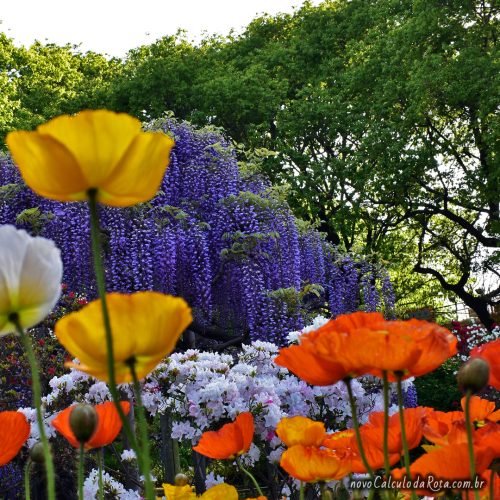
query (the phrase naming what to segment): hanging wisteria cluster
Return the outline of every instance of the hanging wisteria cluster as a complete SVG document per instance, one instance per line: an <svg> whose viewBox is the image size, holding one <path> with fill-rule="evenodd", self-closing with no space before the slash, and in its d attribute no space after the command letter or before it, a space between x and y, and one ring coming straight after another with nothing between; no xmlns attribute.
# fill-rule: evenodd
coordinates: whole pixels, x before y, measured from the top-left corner
<svg viewBox="0 0 500 500"><path fill-rule="evenodd" d="M389 315L393 308L393 292L384 269L349 255L342 255L315 230L303 223L298 223L278 192L258 173L241 175L233 147L219 132L207 129L197 130L188 124L166 119L151 126L163 129L175 138L176 144L167 173L158 194L151 202L129 209L103 208L101 213L108 287L110 291L156 290L184 297L194 309L197 324L203 327L215 327L251 340L263 340L282 343L285 332L301 328L309 318L320 312L333 315L359 310L383 310ZM89 243L89 217L87 205L78 203L60 203L40 198L23 185L15 165L6 157L0 160L0 224L13 224L54 240L61 249L64 266L64 280L69 291L90 298L96 297Z"/></svg>

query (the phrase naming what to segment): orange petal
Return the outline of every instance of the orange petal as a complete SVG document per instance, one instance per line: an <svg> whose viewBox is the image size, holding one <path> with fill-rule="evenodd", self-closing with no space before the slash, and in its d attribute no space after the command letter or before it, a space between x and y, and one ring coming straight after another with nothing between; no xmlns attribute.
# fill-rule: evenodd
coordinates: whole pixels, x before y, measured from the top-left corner
<svg viewBox="0 0 500 500"><path fill-rule="evenodd" d="M469 403L469 409L471 421L476 422L481 422L487 420L489 416L495 412L496 403L481 398L477 396L471 396ZM464 396L461 400L461 405L465 413L465 407L466 399ZM494 414L492 422L498 420Z"/></svg>
<svg viewBox="0 0 500 500"><path fill-rule="evenodd" d="M302 481L308 482L329 481L343 478L350 473L350 462L347 460L340 460L335 454L329 450L311 446L296 445L287 449L282 455L280 461L281 467L291 476Z"/></svg>
<svg viewBox="0 0 500 500"><path fill-rule="evenodd" d="M203 433L197 446L193 447L194 450L203 455L215 459L229 459L248 451L252 443L254 432L254 423L252 414L248 412L244 412L239 415L234 422L225 425L217 431L208 431Z"/></svg>
<svg viewBox="0 0 500 500"><path fill-rule="evenodd" d="M289 447L297 444L301 444L305 446L320 446L326 436L325 426L323 422L317 422L303 416L297 416L289 418L283 418L278 424L276 428L276 433L281 440Z"/></svg>
<svg viewBox="0 0 500 500"><path fill-rule="evenodd" d="M424 477L431 475L437 478L453 480L466 479L470 478L470 464L467 443L455 444L441 447L423 455L416 460L410 467L410 471L413 477L419 476ZM494 457L494 453L490 448L474 446L474 451L476 466L476 472L480 474L487 469ZM403 469L393 470L394 477L401 477L405 474Z"/></svg>
<svg viewBox="0 0 500 500"><path fill-rule="evenodd" d="M102 447L111 444L116 438L121 430L122 425L121 420L115 407L113 402L106 402L95 406L98 418L97 428L89 440L85 444L85 450ZM80 445L73 432L70 426L70 415L74 408L73 405L58 413L58 414L52 421L53 426L73 447L78 448ZM130 403L126 401L119 402L125 414L128 414L130 410Z"/></svg>
<svg viewBox="0 0 500 500"><path fill-rule="evenodd" d="M28 438L30 433L30 425L22 413L15 411L5 411L0 413L0 467L11 461L18 453Z"/></svg>
<svg viewBox="0 0 500 500"><path fill-rule="evenodd" d="M301 344L301 345L282 348L274 361L278 365L286 368L295 375L301 379L312 385L325 386L334 384L349 375L341 363L329 362L323 360Z"/></svg>
<svg viewBox="0 0 500 500"><path fill-rule="evenodd" d="M86 444L86 449L98 448L109 445L116 439L122 428L122 422L115 406L113 402L104 402L106 403L99 404L95 407L98 417L98 424L95 432ZM125 414L128 415L130 408L130 403L127 401L122 401L120 404Z"/></svg>
<svg viewBox="0 0 500 500"><path fill-rule="evenodd" d="M500 390L500 339L487 343L473 349L470 354L471 357L480 357L488 362L490 368L489 385L494 387Z"/></svg>

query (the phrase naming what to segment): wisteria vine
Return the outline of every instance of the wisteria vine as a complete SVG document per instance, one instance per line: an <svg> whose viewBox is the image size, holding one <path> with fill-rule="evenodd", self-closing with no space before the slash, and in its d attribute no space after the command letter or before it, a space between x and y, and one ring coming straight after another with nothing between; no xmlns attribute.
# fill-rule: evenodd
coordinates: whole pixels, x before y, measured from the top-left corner
<svg viewBox="0 0 500 500"><path fill-rule="evenodd" d="M167 173L158 194L151 202L126 210L103 208L101 215L108 289L114 291L156 290L183 296L193 307L198 324L218 328L250 340L262 340L283 343L285 333L302 327L308 319L319 313L335 315L359 310L383 310L390 316L394 303L393 292L385 270L351 255L341 254L313 228L295 219L288 206L265 178L258 173L243 175L238 166L235 150L219 131L207 129L197 130L189 124L165 119L149 126L162 129L174 137L176 144ZM54 240L62 252L65 285L73 292L92 299L96 296L89 244L89 218L86 205L77 203L60 203L40 198L24 186L16 168L8 157L0 158L0 224L13 224Z"/></svg>

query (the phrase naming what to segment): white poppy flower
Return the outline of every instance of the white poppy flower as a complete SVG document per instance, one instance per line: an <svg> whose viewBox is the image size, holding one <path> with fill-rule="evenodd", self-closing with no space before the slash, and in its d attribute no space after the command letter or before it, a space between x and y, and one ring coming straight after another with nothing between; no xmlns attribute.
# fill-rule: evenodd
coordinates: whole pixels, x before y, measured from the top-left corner
<svg viewBox="0 0 500 500"><path fill-rule="evenodd" d="M46 317L58 301L60 295L62 274L62 263L59 250L52 241L41 237L32 237L26 231L17 229L11 225L2 225L0 229L0 336L10 333L15 332L15 326L8 318L13 313L17 313L21 325L24 329L34 326Z"/></svg>

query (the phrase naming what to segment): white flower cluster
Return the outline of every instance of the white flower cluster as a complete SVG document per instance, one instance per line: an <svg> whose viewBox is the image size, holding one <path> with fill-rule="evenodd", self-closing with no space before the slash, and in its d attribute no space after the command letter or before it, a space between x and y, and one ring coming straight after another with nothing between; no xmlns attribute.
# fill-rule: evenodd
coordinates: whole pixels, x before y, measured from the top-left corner
<svg viewBox="0 0 500 500"><path fill-rule="evenodd" d="M174 420L172 437L179 440L186 439L195 443L205 430L216 427L221 420L233 420L240 412L251 411L255 417L256 433L262 442L269 445L269 458L277 461L281 452L275 450L280 442L275 436L276 425L285 416L303 415L326 422L331 431L350 425L351 413L346 389L343 383L325 387L312 387L272 362L280 349L272 343L257 341L243 347L236 359L229 355L193 350L174 354L149 377L145 389L152 391L151 400L161 401L161 406L148 408L150 412L170 413ZM383 409L380 391L368 392L358 380L352 380L352 387L358 404L360 420L364 422L369 412ZM249 465L259 459L256 451L248 454Z"/></svg>
<svg viewBox="0 0 500 500"><path fill-rule="evenodd" d="M453 328L452 333L458 337L461 342L466 344L460 348L461 353L457 354L463 363L469 359L468 353L476 347L492 341L494 341L500 338L500 325L496 325L490 332L480 324L473 324L466 326L462 326L459 328Z"/></svg>
<svg viewBox="0 0 500 500"><path fill-rule="evenodd" d="M17 411L24 414L27 420L30 424L30 434L27 441L27 445L30 449L38 442L40 441L40 435L38 426L37 421L36 409L28 407L26 408L19 408ZM48 438L50 438L54 436L56 432L54 428L51 424L51 422L55 415L44 415L43 421L45 432Z"/></svg>
<svg viewBox="0 0 500 500"><path fill-rule="evenodd" d="M119 500L137 500L143 497L137 492L132 490L128 490L119 482L113 479L108 473L104 472L103 475L103 484L105 495L106 497L115 498ZM99 484L99 474L97 469L93 469L84 482L84 498L90 500L96 499L98 494Z"/></svg>

